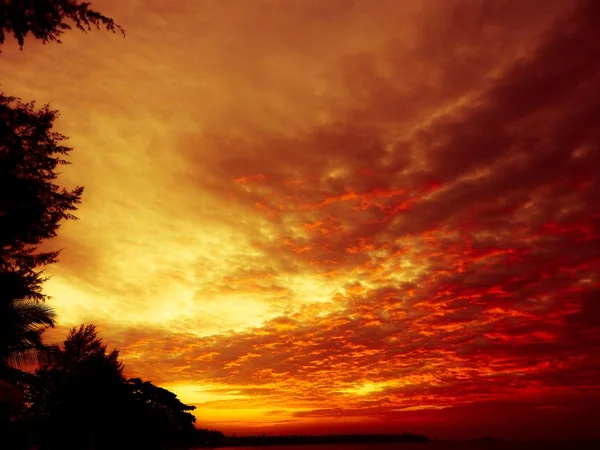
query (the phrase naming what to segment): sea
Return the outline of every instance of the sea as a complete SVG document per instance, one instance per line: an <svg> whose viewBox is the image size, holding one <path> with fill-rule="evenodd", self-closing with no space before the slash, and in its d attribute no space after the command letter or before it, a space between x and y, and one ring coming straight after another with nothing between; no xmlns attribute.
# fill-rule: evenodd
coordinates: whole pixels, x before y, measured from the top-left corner
<svg viewBox="0 0 600 450"><path fill-rule="evenodd" d="M600 442L578 441L527 442L515 442L505 441L503 442L440 442L418 443L364 444L338 444L316 445L291 445L281 446L247 447L245 448L257 450L259 449L270 450L588 450L600 448ZM227 447L219 450L238 450L243 447Z"/></svg>

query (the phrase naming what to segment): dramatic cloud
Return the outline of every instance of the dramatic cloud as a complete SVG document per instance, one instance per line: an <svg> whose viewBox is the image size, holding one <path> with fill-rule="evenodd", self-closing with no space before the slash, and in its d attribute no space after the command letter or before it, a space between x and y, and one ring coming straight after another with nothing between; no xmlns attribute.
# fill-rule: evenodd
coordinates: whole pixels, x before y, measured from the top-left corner
<svg viewBox="0 0 600 450"><path fill-rule="evenodd" d="M23 52L3 48L3 88L12 94L50 103L62 111L61 131L73 137L73 164L64 170L64 183L87 186L79 221L65 224L53 246L65 248L47 286L62 323L51 337L59 341L66 328L83 321L98 323L107 342L120 349L128 372L162 384L197 406L198 424L233 431L413 431L443 437L497 434L516 437L597 435L592 413L600 404L600 192L597 173L600 162L600 6L597 2L481 1L244 1L120 2L105 0L96 5L128 29L127 40L100 34L69 34L59 47L28 42Z"/></svg>

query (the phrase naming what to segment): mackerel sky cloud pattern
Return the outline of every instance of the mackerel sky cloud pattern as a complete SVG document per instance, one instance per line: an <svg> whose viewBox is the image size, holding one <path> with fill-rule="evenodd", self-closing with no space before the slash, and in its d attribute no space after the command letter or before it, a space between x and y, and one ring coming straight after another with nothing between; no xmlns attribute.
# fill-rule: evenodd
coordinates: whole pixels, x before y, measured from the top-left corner
<svg viewBox="0 0 600 450"><path fill-rule="evenodd" d="M27 43L25 50L3 49L3 67L23 76L3 79L3 89L23 98L37 98L61 110L60 131L72 137L74 163L64 171L65 183L87 186L79 221L65 224L55 245L65 249L47 287L62 322L52 337L59 341L67 328L81 322L96 322L109 345L120 348L128 372L167 387L197 407L198 425L229 431L293 432L412 431L442 437L476 437L485 433L515 437L594 435L593 412L600 404L600 187L597 176L600 165L600 3L593 1L424 1L239 1L124 2L98 0L97 8L117 18L129 32L126 40L94 34L69 34L59 47Z"/></svg>

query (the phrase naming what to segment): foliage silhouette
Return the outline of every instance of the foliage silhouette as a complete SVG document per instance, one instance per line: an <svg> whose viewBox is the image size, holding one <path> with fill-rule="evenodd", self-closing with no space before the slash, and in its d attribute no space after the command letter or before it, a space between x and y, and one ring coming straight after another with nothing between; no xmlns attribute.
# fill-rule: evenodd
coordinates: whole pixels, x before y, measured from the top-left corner
<svg viewBox="0 0 600 450"><path fill-rule="evenodd" d="M108 351L92 324L72 329L53 362L37 371L37 383L32 383L26 394L28 408L20 422L20 426L29 430L36 445L41 449L68 449L89 448L100 449L139 448L152 449L175 445L184 445L192 441L195 435L194 416L189 412L196 408L183 404L173 393L138 378L126 380L123 375L123 367L117 350Z"/></svg>
<svg viewBox="0 0 600 450"><path fill-rule="evenodd" d="M62 219L76 219L72 213L80 201L83 188L65 189L56 184L58 165L67 164L65 157L71 149L62 145L66 137L54 131L53 126L58 114L47 105L38 110L33 103L26 103L0 92L0 440L0 448L11 442L9 431L19 423L9 421L15 414L15 405L20 406L23 390L27 390L30 397L55 381L76 380L90 381L88 377L68 371L69 366L84 370L85 364L77 361L75 348L67 348L60 352L42 342L42 333L46 328L54 326L54 314L51 308L41 302L47 298L42 291L44 266L56 262L59 251L39 251L42 242L55 236ZM60 42L61 33L74 27L83 31L104 27L109 31L125 33L123 29L110 18L90 8L90 3L76 0L1 0L0 5L0 47L11 34L22 50L26 37L31 36L44 42ZM90 354L79 354L80 359L93 367L92 372L107 383L123 379L117 353L103 354L102 346L90 336L96 331L90 328L73 331L68 344L88 349ZM46 378L35 377L26 372L14 368L46 363ZM52 407L54 398L50 395L44 398L47 404L30 404L42 411ZM52 356L60 356L61 378L52 362ZM60 398L54 407L61 404Z"/></svg>
<svg viewBox="0 0 600 450"><path fill-rule="evenodd" d="M290 435L270 436L266 435L246 436L232 436L225 439L224 445L233 447L278 446L305 445L358 444L379 444L402 443L421 443L430 442L429 438L423 435L406 433L402 434L377 434L313 435Z"/></svg>
<svg viewBox="0 0 600 450"><path fill-rule="evenodd" d="M39 424L44 425L39 431L48 438L49 444L63 445L67 448L85 448L94 436L96 429L105 427L105 419L110 418L111 408L123 394L124 388L122 365L118 359L118 350L109 351L96 334L93 324L72 329L64 342L64 348L58 351L54 362L36 371L39 380L27 392L27 400L30 404L28 414L42 420ZM60 438L60 442L54 442L55 438Z"/></svg>
<svg viewBox="0 0 600 450"><path fill-rule="evenodd" d="M10 293L15 298L32 298L40 300L44 298L40 290L43 279L37 269L56 261L59 251L38 251L37 246L44 240L54 237L62 219L76 219L72 212L80 202L83 187L77 187L70 191L56 184L57 166L68 163L64 158L72 149L61 144L67 137L52 130L58 113L47 105L37 110L34 103L23 103L17 98L0 95L0 273L19 273L24 284ZM0 291L6 292L4 285Z"/></svg>
<svg viewBox="0 0 600 450"><path fill-rule="evenodd" d="M55 236L61 220L75 218L71 213L79 202L83 189L79 187L69 191L56 184L58 165L67 163L64 158L71 149L62 145L64 136L51 130L58 114L47 106L36 110L34 103L24 103L17 99L0 94L0 361L0 379L6 379L7 366L21 367L28 364L43 362L51 355L52 346L43 345L41 336L44 330L54 325L54 314L51 308L38 302L46 299L41 290L43 280L42 271L45 266L56 261L59 251L39 251L38 246L45 240Z"/></svg>
<svg viewBox="0 0 600 450"><path fill-rule="evenodd" d="M22 50L27 34L32 34L34 38L41 39L44 44L52 41L60 43L59 37L67 30L73 29L69 21L77 28L85 32L93 27L99 29L103 27L114 33L118 31L125 35L125 31L110 18L90 8L90 3L73 0L5 0L0 3L0 45L4 43L8 33L13 35Z"/></svg>
<svg viewBox="0 0 600 450"><path fill-rule="evenodd" d="M164 433L175 436L181 434L188 435L195 430L193 425L195 418L190 412L196 407L183 404L175 394L163 388L155 386L150 382L142 380L138 378L127 379L127 384L132 394L139 413L139 417L143 417L147 427L149 419L156 426L152 427L155 430L162 428Z"/></svg>
<svg viewBox="0 0 600 450"><path fill-rule="evenodd" d="M59 251L38 251L37 247L45 240L55 236L61 220L76 218L72 214L80 200L84 188L78 187L70 191L56 185L57 165L68 164L64 158L71 149L62 144L66 137L54 131L53 126L58 114L47 105L37 110L34 103L23 103L18 99L0 93L0 313L0 380L5 378L1 369L9 364L20 366L45 359L49 347L42 345L41 334L46 326L53 326L53 314L51 308L30 301L46 299L41 290L43 281L42 268L56 261ZM76 0L5 0L0 3L0 45L4 44L7 34L13 34L21 49L28 34L46 43L51 41L60 42L59 37L63 32L72 28L69 22L82 31L103 27L112 32L125 31L110 18L90 8L90 3Z"/></svg>
<svg viewBox="0 0 600 450"><path fill-rule="evenodd" d="M42 363L47 363L55 348L43 343L42 334L46 327L54 327L54 311L46 305L30 299L9 299L0 303L0 379L8 379L7 367L23 367ZM5 277L11 274L0 274Z"/></svg>

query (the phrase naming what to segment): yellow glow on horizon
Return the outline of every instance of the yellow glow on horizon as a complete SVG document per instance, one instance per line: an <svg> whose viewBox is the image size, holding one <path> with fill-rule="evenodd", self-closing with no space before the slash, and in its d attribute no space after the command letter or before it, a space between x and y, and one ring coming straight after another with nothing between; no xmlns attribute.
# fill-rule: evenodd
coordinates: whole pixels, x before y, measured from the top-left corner
<svg viewBox="0 0 600 450"><path fill-rule="evenodd" d="M439 410L447 408L447 406L431 405L417 405L413 406L410 406L403 408L394 409L393 411L404 412L414 411L433 410Z"/></svg>
<svg viewBox="0 0 600 450"><path fill-rule="evenodd" d="M209 402L229 400L237 400L250 398L246 395L242 395L232 387L227 385L213 385L193 384L165 383L160 386L169 390L177 395L181 399L186 399L185 401L192 404L197 404Z"/></svg>
<svg viewBox="0 0 600 450"><path fill-rule="evenodd" d="M352 387L337 390L336 392L339 392L347 395L364 396L383 391L384 389L393 385L395 383L385 382L364 382L364 383L356 385Z"/></svg>

